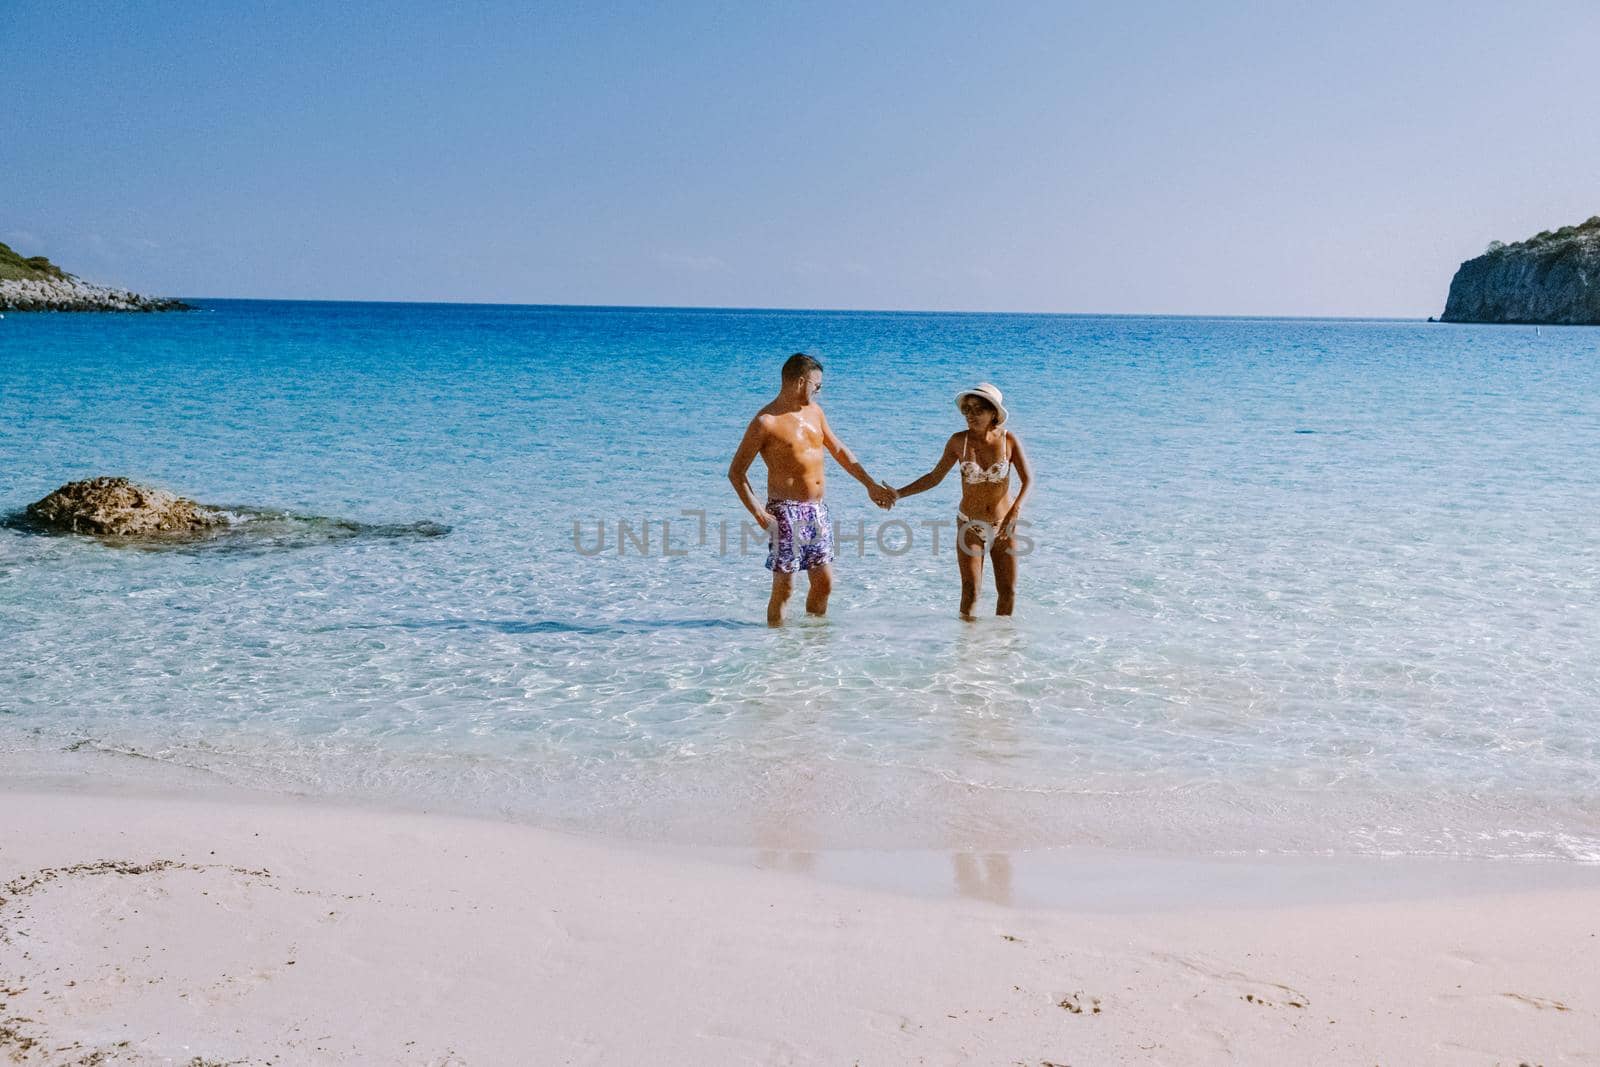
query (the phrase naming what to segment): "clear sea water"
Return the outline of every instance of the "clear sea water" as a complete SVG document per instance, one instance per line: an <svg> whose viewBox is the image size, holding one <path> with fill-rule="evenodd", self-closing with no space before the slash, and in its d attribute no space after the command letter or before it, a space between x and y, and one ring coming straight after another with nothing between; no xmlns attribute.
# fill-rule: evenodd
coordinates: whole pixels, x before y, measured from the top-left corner
<svg viewBox="0 0 1600 1067"><path fill-rule="evenodd" d="M122 473L212 503L284 511L215 543L153 550L0 528L0 774L135 774L492 814L624 838L798 848L889 846L1008 848L1076 844L1207 853L1389 853L1600 860L1600 330L1470 327L1394 322L665 310L210 301L186 315L8 315L0 324L0 512L14 512L71 478ZM1016 618L959 622L954 558L925 525L952 516L957 482L901 503L880 547L876 511L848 476L829 473L835 518L868 538L841 558L831 616L768 631L762 549L738 552L739 506L723 474L747 418L775 391L781 358L798 349L825 361L828 418L871 471L899 484L925 471L958 421L951 395L980 378L1000 384L1039 478ZM616 522L651 522L651 552L617 551ZM678 554L661 553L663 519Z"/></svg>

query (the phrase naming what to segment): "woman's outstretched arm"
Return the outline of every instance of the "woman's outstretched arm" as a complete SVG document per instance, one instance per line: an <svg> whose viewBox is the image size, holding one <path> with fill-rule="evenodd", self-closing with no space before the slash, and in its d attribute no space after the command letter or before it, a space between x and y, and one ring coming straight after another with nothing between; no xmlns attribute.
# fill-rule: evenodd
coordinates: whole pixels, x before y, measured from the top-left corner
<svg viewBox="0 0 1600 1067"><path fill-rule="evenodd" d="M957 461L955 442L961 435L957 434L948 439L938 462L932 470L897 491L898 497L904 497L923 492L940 484Z"/></svg>

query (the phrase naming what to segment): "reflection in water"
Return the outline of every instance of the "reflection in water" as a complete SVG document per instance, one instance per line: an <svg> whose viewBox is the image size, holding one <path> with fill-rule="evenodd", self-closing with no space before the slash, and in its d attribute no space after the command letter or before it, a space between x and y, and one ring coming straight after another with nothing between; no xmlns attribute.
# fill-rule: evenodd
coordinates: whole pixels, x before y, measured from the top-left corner
<svg viewBox="0 0 1600 1067"><path fill-rule="evenodd" d="M782 869L797 873L808 874L813 872L816 866L817 856L815 852L800 850L788 850L762 849L757 852L756 865L763 869Z"/></svg>
<svg viewBox="0 0 1600 1067"><path fill-rule="evenodd" d="M985 768L1017 758L1022 745L1012 714L1005 708L975 707L959 709L955 712L956 738L960 746L956 755L959 767L975 764Z"/></svg>
<svg viewBox="0 0 1600 1067"><path fill-rule="evenodd" d="M1029 722L1027 702L1018 695L1017 682L1026 673L1024 636L1010 620L1001 620L997 625L964 626L954 647L954 655L945 676L949 692L954 697L952 743L954 766L961 769L971 768L982 777L982 769L1017 759L1027 741L1019 732Z"/></svg>
<svg viewBox="0 0 1600 1067"><path fill-rule="evenodd" d="M1025 650L1024 634L1014 618L980 618L980 624L963 626L957 631L956 648L962 662L971 662L998 655L1014 656Z"/></svg>
<svg viewBox="0 0 1600 1067"><path fill-rule="evenodd" d="M809 874L816 866L815 848L823 841L814 819L824 806L817 792L817 771L831 742L822 735L827 726L811 692L818 673L827 664L837 641L833 628L825 618L799 616L765 650L771 660L770 687L760 698L745 701L742 712L750 733L747 739L749 750L776 753L782 770L766 777L767 794L749 805L752 835L758 847L758 865Z"/></svg>
<svg viewBox="0 0 1600 1067"><path fill-rule="evenodd" d="M953 865L956 891L959 896L1005 905L1011 904L1012 896L1012 868L1009 856L1003 853L978 854L972 853L952 853L951 857Z"/></svg>

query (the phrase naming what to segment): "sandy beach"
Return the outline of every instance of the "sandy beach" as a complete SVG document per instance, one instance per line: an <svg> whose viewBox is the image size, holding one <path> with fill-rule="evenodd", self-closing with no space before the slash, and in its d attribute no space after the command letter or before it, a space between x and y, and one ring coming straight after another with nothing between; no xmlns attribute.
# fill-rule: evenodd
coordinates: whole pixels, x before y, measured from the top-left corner
<svg viewBox="0 0 1600 1067"><path fill-rule="evenodd" d="M1097 1064L1126 1063L1578 1064L1600 1062L1600 882L1579 869L1505 865L1477 891L1467 864L1451 886L1404 888L1406 864L1373 861L1360 900L1234 899L1203 874L1171 904L1120 906L1116 879L1086 860L1074 907L1012 907L984 898L994 862L956 862L957 893L905 893L852 885L793 870L809 863L779 854L717 859L574 838L514 824L324 804L8 791L0 850L0 1050L14 1063L166 1064L861 1063Z"/></svg>

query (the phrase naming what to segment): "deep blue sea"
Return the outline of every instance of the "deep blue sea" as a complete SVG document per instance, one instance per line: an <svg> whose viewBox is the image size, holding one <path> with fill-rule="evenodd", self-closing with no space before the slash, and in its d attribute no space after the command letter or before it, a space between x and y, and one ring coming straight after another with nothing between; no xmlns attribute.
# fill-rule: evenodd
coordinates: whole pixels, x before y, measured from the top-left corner
<svg viewBox="0 0 1600 1067"><path fill-rule="evenodd" d="M197 313L156 315L9 314L0 323L0 512L15 512L69 479L121 473L215 505L274 511L213 542L153 549L0 527L0 773L258 788L492 814L624 838L800 848L894 846L1006 848L1078 844L1204 853L1311 852L1600 859L1600 330L1334 321L202 301ZM766 629L764 545L742 552L726 464L749 417L776 391L782 358L800 349L823 360L829 422L873 474L900 485L927 470L960 421L952 397L980 379L999 384L1037 476L1016 618L959 622L955 555L930 540L958 502L956 479L883 515L837 467L830 470L829 502L847 534L830 617Z"/></svg>

